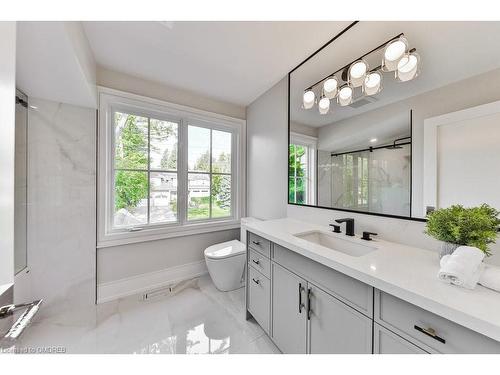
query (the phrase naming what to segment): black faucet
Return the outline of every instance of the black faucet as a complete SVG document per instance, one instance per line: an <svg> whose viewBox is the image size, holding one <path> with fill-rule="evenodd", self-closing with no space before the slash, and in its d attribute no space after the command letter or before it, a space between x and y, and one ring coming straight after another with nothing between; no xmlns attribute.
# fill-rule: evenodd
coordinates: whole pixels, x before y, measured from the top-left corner
<svg viewBox="0 0 500 375"><path fill-rule="evenodd" d="M346 229L345 234L349 236L354 236L354 219L352 218L344 218L342 219L336 219L335 221L338 223L346 223Z"/></svg>

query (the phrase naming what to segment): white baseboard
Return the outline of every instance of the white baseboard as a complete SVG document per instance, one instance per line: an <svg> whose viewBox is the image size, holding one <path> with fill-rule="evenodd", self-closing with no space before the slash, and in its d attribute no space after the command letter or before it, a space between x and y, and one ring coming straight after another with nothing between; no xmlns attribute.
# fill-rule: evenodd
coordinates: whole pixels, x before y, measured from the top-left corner
<svg viewBox="0 0 500 375"><path fill-rule="evenodd" d="M208 272L205 261L200 261L177 266L145 274L135 276L105 283L98 284L97 289L97 302L98 304L118 299L124 297L145 292L151 290L163 287L178 282L203 275Z"/></svg>

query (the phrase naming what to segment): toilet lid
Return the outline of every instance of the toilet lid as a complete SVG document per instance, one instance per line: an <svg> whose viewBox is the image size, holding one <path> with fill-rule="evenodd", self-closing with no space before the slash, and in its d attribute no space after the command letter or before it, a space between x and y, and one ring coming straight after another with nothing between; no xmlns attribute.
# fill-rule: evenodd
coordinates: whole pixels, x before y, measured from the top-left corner
<svg viewBox="0 0 500 375"><path fill-rule="evenodd" d="M214 259L222 259L246 253L245 252L245 246L242 242L235 240L226 242L220 243L210 246L205 249L204 253L207 258Z"/></svg>

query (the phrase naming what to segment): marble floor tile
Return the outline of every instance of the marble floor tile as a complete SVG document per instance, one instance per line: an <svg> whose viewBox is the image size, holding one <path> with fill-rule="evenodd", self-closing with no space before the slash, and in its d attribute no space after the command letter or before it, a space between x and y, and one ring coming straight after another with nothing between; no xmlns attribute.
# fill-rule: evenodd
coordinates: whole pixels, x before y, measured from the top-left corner
<svg viewBox="0 0 500 375"><path fill-rule="evenodd" d="M95 306L73 310L66 310L39 317L27 330L17 343L16 348L19 352L34 351L48 347L60 347L69 353L157 353L186 354L276 353L280 352L254 320L245 320L244 289L222 293L215 288L208 275L189 281L179 292L143 301L137 295Z"/></svg>

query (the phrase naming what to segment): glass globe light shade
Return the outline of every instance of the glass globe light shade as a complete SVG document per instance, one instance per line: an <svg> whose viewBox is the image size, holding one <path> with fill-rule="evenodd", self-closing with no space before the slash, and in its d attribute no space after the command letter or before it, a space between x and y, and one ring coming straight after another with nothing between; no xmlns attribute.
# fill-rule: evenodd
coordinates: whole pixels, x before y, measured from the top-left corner
<svg viewBox="0 0 500 375"><path fill-rule="evenodd" d="M399 62L404 56L408 48L408 40L402 36L397 39L393 40L388 43L384 49L383 56L382 66L385 71L392 71L396 70Z"/></svg>
<svg viewBox="0 0 500 375"><path fill-rule="evenodd" d="M350 66L348 73L349 80L350 84L354 87L358 87L362 85L365 77L368 70L368 65L364 60L360 60L355 62Z"/></svg>
<svg viewBox="0 0 500 375"><path fill-rule="evenodd" d="M324 96L320 99L320 100L318 104L319 113L323 115L328 113L330 106L330 99Z"/></svg>
<svg viewBox="0 0 500 375"><path fill-rule="evenodd" d="M414 52L405 55L398 63L396 73L396 77L399 81L404 82L410 81L418 76L419 70L419 66L420 58L418 54Z"/></svg>
<svg viewBox="0 0 500 375"><path fill-rule="evenodd" d="M363 91L366 95L371 96L369 95L374 95L381 91L382 75L381 73L376 71L376 72L369 72L365 78L363 85Z"/></svg>
<svg viewBox="0 0 500 375"><path fill-rule="evenodd" d="M325 97L329 99L333 99L337 94L338 88L338 81L336 77L332 76L325 80L323 84L323 93Z"/></svg>
<svg viewBox="0 0 500 375"><path fill-rule="evenodd" d="M347 85L345 85L340 89L337 97L338 103L339 105L344 106L351 104L352 100L353 90L351 86Z"/></svg>
<svg viewBox="0 0 500 375"><path fill-rule="evenodd" d="M305 91L303 95L303 106L305 109L309 109L313 107L315 100L315 93L311 90L309 89Z"/></svg>

